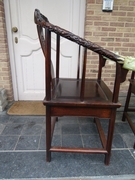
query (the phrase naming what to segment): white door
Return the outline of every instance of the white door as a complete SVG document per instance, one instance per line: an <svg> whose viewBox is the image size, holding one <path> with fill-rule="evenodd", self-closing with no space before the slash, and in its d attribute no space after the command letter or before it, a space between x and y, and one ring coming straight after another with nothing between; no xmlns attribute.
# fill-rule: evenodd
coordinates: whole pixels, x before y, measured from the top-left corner
<svg viewBox="0 0 135 180"><path fill-rule="evenodd" d="M6 0L5 3L5 9L8 11L6 19L11 18L10 25L9 24L9 20L7 20L7 26L11 29L16 26L18 30L16 33L12 31L8 32L9 39L12 39L13 54L10 49L11 66L12 70L13 84L15 100L42 100L45 95L45 67L44 63L45 63L42 51L39 42L36 27L34 23L34 11L37 7L44 15L48 17L49 21L54 24L64 28L78 35L83 36L84 25L85 9L85 0L14 0L10 1ZM72 43L69 44L69 40L61 39L61 67L60 72L60 76L65 77L74 77L76 74L75 66L77 62L76 52L78 51L77 46ZM55 52L55 46L56 46L54 42L55 36L53 36L52 41L52 50L53 48L52 59L55 67L55 60L54 62ZM9 40L9 44L11 43Z"/></svg>

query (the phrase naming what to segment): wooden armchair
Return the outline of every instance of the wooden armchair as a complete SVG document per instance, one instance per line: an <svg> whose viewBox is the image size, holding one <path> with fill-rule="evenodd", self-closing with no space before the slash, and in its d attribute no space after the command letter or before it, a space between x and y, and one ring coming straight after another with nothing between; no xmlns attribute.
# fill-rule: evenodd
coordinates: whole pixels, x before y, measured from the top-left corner
<svg viewBox="0 0 135 180"><path fill-rule="evenodd" d="M36 8L34 18L35 16L35 22L37 25L38 34L42 49L45 57L46 69L46 96L43 103L46 107L46 158L47 162L51 161L51 152L59 152L82 153L98 153L105 154L105 164L108 165L110 160L112 140L113 140L113 134L115 122L116 109L122 105L118 101L118 97L119 93L120 83L124 81L126 76L127 70L122 69L122 65L119 63L118 56L111 52L91 42L77 36L72 33L50 23L46 17L39 12ZM81 148L63 147L51 146L51 142L53 134L54 127L55 121L61 116L75 116L94 117L95 122L98 130L102 146L101 148ZM76 78L62 78L59 76L60 56L60 37L65 38L77 44L78 44L78 52L82 48L84 49L84 53L82 69L82 74L79 74L80 65L78 63L78 69L77 73ZM107 59L105 57L109 58L116 63L116 73L113 92L108 88L101 78L102 73L102 69L105 65ZM90 79L86 78L86 71L87 51L93 51L99 54L99 68L97 76L97 79ZM51 73L51 34L56 33L56 70L53 72L56 72L54 76ZM100 117L109 120L108 133L106 137L100 123ZM78 59L81 59L80 55L78 55ZM45 29L45 35L43 34Z"/></svg>
<svg viewBox="0 0 135 180"><path fill-rule="evenodd" d="M123 114L122 121L125 121L127 119L128 122L134 134L135 134L135 126L129 114L129 112L135 112L135 108L131 108L129 105L131 96L133 94L135 94L135 82L134 75L135 77L135 73L134 70L131 74L131 79L129 81L129 86L126 99L124 110ZM134 144L133 148L135 149L135 141Z"/></svg>

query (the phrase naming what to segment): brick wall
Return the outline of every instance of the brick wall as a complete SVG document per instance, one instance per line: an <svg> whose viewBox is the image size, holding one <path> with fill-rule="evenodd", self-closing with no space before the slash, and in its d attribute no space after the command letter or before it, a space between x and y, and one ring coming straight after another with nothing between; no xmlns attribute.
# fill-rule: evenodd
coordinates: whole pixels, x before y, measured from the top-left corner
<svg viewBox="0 0 135 180"><path fill-rule="evenodd" d="M5 22L4 7L3 0L0 0L0 88L5 88L7 91L8 96L8 100L11 101L13 100L13 96L12 83L11 77L10 64L9 59L8 46L7 39L6 26Z"/></svg>
<svg viewBox="0 0 135 180"><path fill-rule="evenodd" d="M135 0L114 0L114 5L113 12L107 13L109 12L102 12L102 0L87 0L86 11L86 19L85 38L108 49L114 51L118 51L122 55L135 56ZM0 88L6 88L8 95L8 100L11 101L13 100L13 93L11 76L9 56L8 50L7 37L5 21L4 10L3 0L0 0ZM88 52L87 73L87 77L95 77L95 73L97 72L98 62L98 58L96 54ZM109 63L103 71L103 75L104 79L109 86L112 87L112 80L114 76L115 71L114 70L115 66L113 63ZM121 85L121 91L126 91L128 86L128 80ZM130 72L127 74L130 75Z"/></svg>
<svg viewBox="0 0 135 180"><path fill-rule="evenodd" d="M86 19L85 38L95 43L104 47L105 48L115 52L119 52L121 55L130 56L134 56L135 58L135 0L114 0L113 12L103 12L102 10L102 6L103 0L87 0L86 11ZM95 77L95 73L97 70L98 57L96 53L90 53L90 51L88 55L87 70L87 76L90 77ZM115 67L115 63L108 63L106 68L104 68L103 75L104 79L109 86L112 87L112 80L114 76L115 70L114 72ZM128 84L128 80L121 85L121 92L127 90ZM128 75L127 80L129 77L131 72L129 72Z"/></svg>

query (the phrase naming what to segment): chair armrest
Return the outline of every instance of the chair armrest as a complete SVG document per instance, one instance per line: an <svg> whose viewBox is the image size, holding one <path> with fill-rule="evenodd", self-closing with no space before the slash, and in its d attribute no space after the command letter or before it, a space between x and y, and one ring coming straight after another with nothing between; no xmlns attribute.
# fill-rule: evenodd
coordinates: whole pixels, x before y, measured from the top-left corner
<svg viewBox="0 0 135 180"><path fill-rule="evenodd" d="M116 62L122 61L120 56L114 53L109 51L110 50L105 49L98 45L92 42L82 38L62 28L58 26L52 25L54 24L49 23L48 19L43 15L42 15L38 9L36 9L34 15L35 18L34 19L36 24L41 26L45 28L48 28L49 30L50 31L60 35L61 36L74 42L84 47L93 51L110 59L111 60L115 61Z"/></svg>

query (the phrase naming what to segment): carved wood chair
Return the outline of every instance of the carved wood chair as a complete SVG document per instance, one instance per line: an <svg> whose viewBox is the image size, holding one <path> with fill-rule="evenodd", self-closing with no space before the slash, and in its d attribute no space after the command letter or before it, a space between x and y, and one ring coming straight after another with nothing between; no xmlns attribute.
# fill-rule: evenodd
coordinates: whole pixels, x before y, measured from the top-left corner
<svg viewBox="0 0 135 180"><path fill-rule="evenodd" d="M135 134L135 126L131 118L131 117L128 112L135 112L135 108L132 108L129 106L130 104L131 95L134 94L135 94L135 82L134 75L135 77L135 73L134 70L131 74L131 79L129 81L129 86L126 99L124 110L123 114L122 121L125 121L127 119L128 122L134 134ZM135 149L135 141L134 144L133 148Z"/></svg>
<svg viewBox="0 0 135 180"><path fill-rule="evenodd" d="M126 76L127 70L122 69L122 65L118 61L119 56L105 49L70 32L52 24L48 20L45 16L41 14L36 8L34 18L35 16L35 22L37 25L38 34L42 49L45 57L46 69L46 96L43 103L46 107L46 161L49 162L51 161L51 152L59 152L82 153L98 153L105 154L105 164L108 165L110 160L111 150L115 121L116 109L122 105L118 101L118 97L119 93L120 83L124 81ZM55 122L60 116L75 116L94 117L95 122L98 130L102 146L101 148L84 148L62 147L52 146L51 142L53 135L54 126ZM80 75L79 72L80 67L78 63L78 69L76 78L72 79L67 77L68 78L61 78L59 74L59 67L61 62L60 57L60 37L65 38L77 44L78 44L79 53L81 48L85 49L84 50L82 73ZM105 57L109 58L116 63L116 73L113 92L111 92L107 85L103 82L101 78L102 72L102 68L104 67L107 60ZM87 51L91 51L96 52L99 56L99 67L97 77L96 79L90 79L86 78L86 71ZM56 69L56 73L54 77L51 73L51 36L54 32L56 35ZM100 122L100 117L109 120L108 133L106 138ZM78 59L80 59L80 55L78 55ZM45 35L43 34L45 29Z"/></svg>

